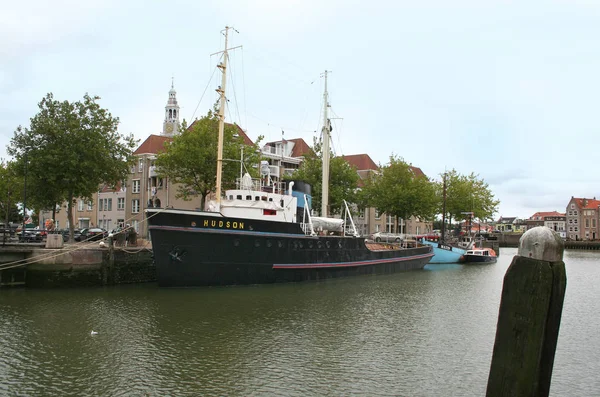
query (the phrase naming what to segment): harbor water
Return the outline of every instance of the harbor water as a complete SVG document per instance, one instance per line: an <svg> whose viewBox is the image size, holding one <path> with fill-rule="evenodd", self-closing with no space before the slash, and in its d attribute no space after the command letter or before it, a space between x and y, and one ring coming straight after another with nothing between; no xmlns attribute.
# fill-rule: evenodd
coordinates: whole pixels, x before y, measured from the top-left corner
<svg viewBox="0 0 600 397"><path fill-rule="evenodd" d="M386 276L373 276L305 283L217 288L160 289L154 283L104 288L35 290L19 289L0 290L0 395L47 396L325 396L485 396L503 278L517 249L503 248L497 264L477 265L427 265L424 270ZM600 251L566 251L567 288L551 387L551 396L600 396L600 340L597 336L600 322Z"/></svg>

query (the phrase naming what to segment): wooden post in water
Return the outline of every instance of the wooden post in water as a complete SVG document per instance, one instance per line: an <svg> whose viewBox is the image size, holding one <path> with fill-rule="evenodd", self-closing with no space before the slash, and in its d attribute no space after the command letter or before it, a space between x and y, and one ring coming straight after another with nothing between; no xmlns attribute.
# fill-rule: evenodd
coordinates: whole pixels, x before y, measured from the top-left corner
<svg viewBox="0 0 600 397"><path fill-rule="evenodd" d="M548 396L566 286L566 274L563 259L564 243L558 234L546 227L536 227L527 231L520 239L518 254L513 260L505 275L499 313L496 335L487 387L486 397L506 396L533 397Z"/></svg>

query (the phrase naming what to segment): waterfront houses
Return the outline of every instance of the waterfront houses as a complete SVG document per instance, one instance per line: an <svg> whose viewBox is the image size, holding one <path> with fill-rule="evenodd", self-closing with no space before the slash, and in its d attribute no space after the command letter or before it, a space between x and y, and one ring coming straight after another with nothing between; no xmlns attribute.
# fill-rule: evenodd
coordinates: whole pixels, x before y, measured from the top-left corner
<svg viewBox="0 0 600 397"><path fill-rule="evenodd" d="M555 231L565 240L567 236L566 231L566 214L555 211L550 212L537 212L530 217L526 220L527 230L539 226L545 226Z"/></svg>
<svg viewBox="0 0 600 397"><path fill-rule="evenodd" d="M596 197L590 199L586 198L581 198L571 197L566 209L566 218L567 238L571 240L595 240L600 238L598 231L600 200L596 200Z"/></svg>

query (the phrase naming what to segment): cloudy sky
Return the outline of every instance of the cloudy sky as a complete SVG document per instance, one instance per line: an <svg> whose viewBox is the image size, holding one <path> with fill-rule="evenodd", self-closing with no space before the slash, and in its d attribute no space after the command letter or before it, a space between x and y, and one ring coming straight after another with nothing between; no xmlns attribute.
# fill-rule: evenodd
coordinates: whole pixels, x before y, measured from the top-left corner
<svg viewBox="0 0 600 397"><path fill-rule="evenodd" d="M324 70L329 70L330 116L334 117L333 145L337 154L366 153L383 165L393 152L434 178L446 170L480 174L501 202L497 216L530 217L535 211L564 211L571 196L586 197L600 196L596 148L600 83L600 2L589 0L463 0L381 1L333 0L127 1L80 2L72 0L0 2L0 157L7 159L6 149L17 125L27 126L42 96L51 91L58 100L80 100L86 92L101 97L101 105L120 118L120 131L144 140L148 135L160 133L172 76L184 119L203 116L216 100L215 88L221 83L215 53L223 49L222 29L228 24L238 30L231 35L230 47L243 46L230 53L231 66L227 89L229 104L227 120L239 123L253 140L260 135L271 140L300 137L310 143L320 128Z"/></svg>

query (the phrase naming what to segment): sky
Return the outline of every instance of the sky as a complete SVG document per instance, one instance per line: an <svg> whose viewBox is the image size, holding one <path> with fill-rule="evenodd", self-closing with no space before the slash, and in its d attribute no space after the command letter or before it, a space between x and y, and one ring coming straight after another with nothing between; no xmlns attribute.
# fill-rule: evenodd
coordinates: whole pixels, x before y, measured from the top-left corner
<svg viewBox="0 0 600 397"><path fill-rule="evenodd" d="M0 158L9 159L5 151L18 125L28 126L40 100L51 91L58 100L78 101L86 94L101 96L100 105L120 119L119 131L142 140L161 131L168 94L173 79L182 116L188 121L206 114L216 101L221 76L216 66L224 46L223 27L233 26L229 39L230 52L227 86L228 109L225 121L239 123L253 140L262 135L266 141L300 138L311 144L322 126L324 73L327 69L333 149L340 155L367 153L376 163L384 165L393 154L420 168L431 178L439 180L444 171L454 169L463 174L475 173L487 183L500 204L496 219L501 216L527 218L539 211L564 211L571 197L600 197L596 150L600 81L600 2L589 0L471 0L371 1L339 0L168 1L106 0L91 3L71 0L0 2Z"/></svg>

